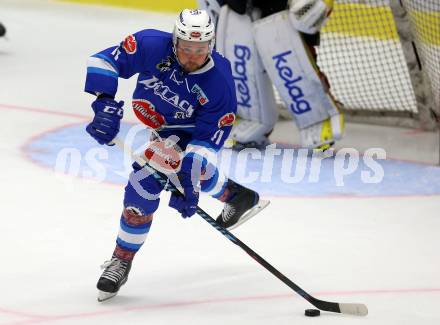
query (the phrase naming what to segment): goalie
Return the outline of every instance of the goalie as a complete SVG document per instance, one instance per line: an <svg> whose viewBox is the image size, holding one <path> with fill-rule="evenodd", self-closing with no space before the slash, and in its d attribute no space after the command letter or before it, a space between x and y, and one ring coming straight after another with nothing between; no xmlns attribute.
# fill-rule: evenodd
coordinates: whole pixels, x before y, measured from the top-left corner
<svg viewBox="0 0 440 325"><path fill-rule="evenodd" d="M217 50L231 61L237 96L239 121L235 124L230 136L235 148L252 147L262 148L269 144L268 137L272 131L278 118L277 105L273 90L273 85L290 112L300 132L301 143L303 147L325 150L342 137L343 131L343 116L336 102L330 93L328 80L316 64L317 55L315 49L319 44L319 32L333 8L333 0L281 0L273 1L251 0L199 0L200 7L206 8L213 18L217 21Z"/></svg>

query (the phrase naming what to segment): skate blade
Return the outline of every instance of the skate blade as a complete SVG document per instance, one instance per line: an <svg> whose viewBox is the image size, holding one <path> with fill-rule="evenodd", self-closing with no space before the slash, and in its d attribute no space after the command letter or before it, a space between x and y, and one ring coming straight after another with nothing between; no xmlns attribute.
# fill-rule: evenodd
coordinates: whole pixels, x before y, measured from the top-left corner
<svg viewBox="0 0 440 325"><path fill-rule="evenodd" d="M265 208L269 205L270 201L268 200L261 200L261 198L256 206L255 206L242 216L237 223L227 228L227 230L232 230L236 228L251 218L259 213Z"/></svg>
<svg viewBox="0 0 440 325"><path fill-rule="evenodd" d="M103 292L105 291L98 290L98 296L97 298L98 302L102 302L107 300L117 295L117 292L112 293L108 292Z"/></svg>

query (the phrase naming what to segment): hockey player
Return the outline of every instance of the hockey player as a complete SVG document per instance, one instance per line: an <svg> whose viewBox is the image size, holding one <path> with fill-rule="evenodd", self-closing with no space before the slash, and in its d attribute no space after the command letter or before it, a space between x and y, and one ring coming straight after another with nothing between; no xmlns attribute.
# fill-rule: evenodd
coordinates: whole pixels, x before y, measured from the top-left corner
<svg viewBox="0 0 440 325"><path fill-rule="evenodd" d="M101 144L110 144L117 134L123 114L123 103L114 99L118 86L118 78L129 78L139 73L133 96L132 106L136 113L141 113L149 127L156 130L160 137L178 136L177 145L185 152L177 176L185 195L172 194L168 205L177 210L184 218L191 217L196 211L200 190L225 203L224 207L216 222L229 229L243 223L263 202L257 193L223 176L202 152L214 152L219 150L230 133L236 110L236 95L229 61L214 51L214 25L206 11L185 9L179 15L172 34L152 29L143 30L129 36L118 46L111 47L89 57L85 91L96 96L92 106L95 116L92 122L86 127L87 132ZM153 214L159 206L159 193L164 189L152 175L144 175L145 170L135 163L125 190L124 207L120 221L120 226L112 259L104 265L105 269L97 284L100 293L98 300L102 301L112 297L127 280L133 258L144 242L152 224ZM211 177L205 177L210 165ZM154 196L144 196L145 192Z"/></svg>
<svg viewBox="0 0 440 325"><path fill-rule="evenodd" d="M268 136L273 129L278 117L277 107L272 87L274 85L291 114L300 132L301 145L309 148L326 149L337 140L341 139L343 131L343 117L337 104L329 92L329 85L325 75L317 68L315 46L319 45L319 31L324 24L333 7L333 0L274 0L270 1L256 0L199 0L200 6L206 8L212 16L218 18L217 37L217 50L231 61L237 95L238 107L237 114L239 118L231 133L231 137L237 147L264 147L269 143Z"/></svg>

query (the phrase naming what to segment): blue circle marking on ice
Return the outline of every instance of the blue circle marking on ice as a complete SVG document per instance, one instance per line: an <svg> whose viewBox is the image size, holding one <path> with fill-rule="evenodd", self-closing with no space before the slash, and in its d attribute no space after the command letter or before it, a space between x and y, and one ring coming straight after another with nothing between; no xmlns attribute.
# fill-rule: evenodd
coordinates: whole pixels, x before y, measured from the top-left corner
<svg viewBox="0 0 440 325"><path fill-rule="evenodd" d="M357 197L374 196L440 195L440 167L394 160L374 160L384 173L379 183L364 183L363 175L381 174L364 161L363 156L360 156L356 169L346 175L341 175L341 168L349 168L349 160L335 167L335 157L322 159L318 167L313 160L311 154L303 155L291 148L281 148L282 154L273 155L273 165L264 160L264 152L257 153L248 151L239 154L228 149L219 154L219 162L228 167L230 177L258 191L263 195L276 196L303 196L307 197L330 196L352 196ZM41 135L28 144L25 149L32 160L43 166L79 177L94 178L117 184L125 184L131 168L130 160L117 147L100 146L85 131L85 123L63 128ZM148 134L147 130L137 133L132 142L132 148L144 148ZM123 122L119 137L125 137L133 126Z"/></svg>

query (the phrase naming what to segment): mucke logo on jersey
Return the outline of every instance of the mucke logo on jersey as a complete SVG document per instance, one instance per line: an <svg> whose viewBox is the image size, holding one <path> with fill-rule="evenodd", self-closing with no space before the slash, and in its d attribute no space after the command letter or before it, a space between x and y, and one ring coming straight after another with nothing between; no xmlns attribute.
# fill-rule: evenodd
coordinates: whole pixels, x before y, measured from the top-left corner
<svg viewBox="0 0 440 325"><path fill-rule="evenodd" d="M126 53L130 54L134 54L136 52L137 48L137 43L135 37L132 35L128 35L123 42L122 46L126 52Z"/></svg>
<svg viewBox="0 0 440 325"><path fill-rule="evenodd" d="M159 71L164 72L168 71L171 69L171 65L176 61L172 58L173 57L167 56L167 58L162 60L161 62L156 65L156 67Z"/></svg>
<svg viewBox="0 0 440 325"><path fill-rule="evenodd" d="M159 113L155 112L155 106L149 101L145 99L133 99L132 103L132 107L135 114L138 119L143 123L155 129L160 128L165 122L164 117Z"/></svg>
<svg viewBox="0 0 440 325"><path fill-rule="evenodd" d="M232 126L235 120L235 114L233 113L227 113L219 119L218 124L218 128L220 128L228 126Z"/></svg>
<svg viewBox="0 0 440 325"><path fill-rule="evenodd" d="M295 76L295 74L289 66L288 62L285 58L293 51L287 51L274 56L272 58L275 62L275 67L278 72L279 77L284 81L284 86L288 93L288 94L292 101L289 106L292 112L298 115L311 111L311 107L309 102L307 101L301 88L298 84L303 78L301 75Z"/></svg>
<svg viewBox="0 0 440 325"><path fill-rule="evenodd" d="M200 87L196 84L195 83L191 90L191 92L197 94L197 98L200 104L203 105L204 105L209 102L209 100L206 95Z"/></svg>
<svg viewBox="0 0 440 325"><path fill-rule="evenodd" d="M186 117L191 117L194 111L193 107L188 101L184 99L180 99L180 95L172 91L169 87L164 85L163 82L153 75L151 78L139 81L138 83L142 84L147 89L153 90L154 94L160 97L164 101L168 103L178 109L184 112Z"/></svg>

